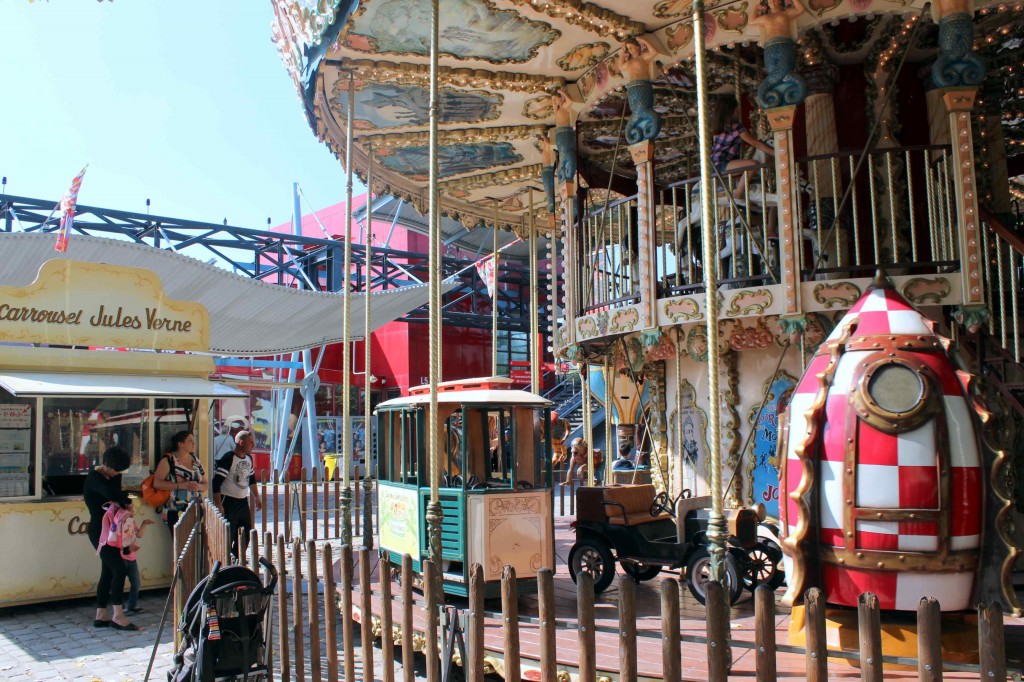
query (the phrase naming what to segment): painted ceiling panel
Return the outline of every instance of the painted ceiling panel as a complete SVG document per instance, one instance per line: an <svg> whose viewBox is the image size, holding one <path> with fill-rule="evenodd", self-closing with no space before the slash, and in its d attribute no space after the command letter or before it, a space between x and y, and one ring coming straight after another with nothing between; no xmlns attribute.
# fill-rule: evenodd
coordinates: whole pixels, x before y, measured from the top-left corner
<svg viewBox="0 0 1024 682"><path fill-rule="evenodd" d="M444 210L467 225L493 220L496 206L506 226L524 227L531 186L537 211L546 205L539 176L542 158L536 137L551 134L555 121L550 95L564 86L572 99L581 164L627 177L635 175L621 125L629 113L617 64L625 38L643 35L668 73L655 79L655 108L665 121L656 144L656 181L661 184L689 177L696 169L692 119L696 107L693 74L694 27L691 0L440 0L439 122L440 190ZM394 192L421 210L426 209L429 130L429 0L362 0L352 9L353 0L271 0L275 7L274 37L283 59L299 86L316 134L343 158L350 82L355 90L353 165L364 179L372 149L375 192ZM709 89L713 94L740 91L751 99L765 74L757 19L767 6L765 0L707 0L701 27L708 49ZM796 24L803 51L814 41L833 62L848 58L861 63L876 41L873 37L891 19L922 12L927 0L804 0ZM886 21L861 19L856 30L833 34L832 25L863 15L886 17ZM838 40L847 33L867 36L853 48ZM919 50L935 50L934 46L919 44Z"/></svg>

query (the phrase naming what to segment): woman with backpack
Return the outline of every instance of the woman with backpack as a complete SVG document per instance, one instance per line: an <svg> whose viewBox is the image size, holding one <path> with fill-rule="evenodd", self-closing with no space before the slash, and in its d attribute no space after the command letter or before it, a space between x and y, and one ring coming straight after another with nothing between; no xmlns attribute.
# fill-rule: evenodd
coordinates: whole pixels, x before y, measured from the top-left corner
<svg viewBox="0 0 1024 682"><path fill-rule="evenodd" d="M195 438L190 431L180 431L173 434L167 453L158 463L153 476L153 486L158 490L170 492L170 497L162 508L162 515L168 526L172 531L180 513L184 511L192 500L198 497L206 482L204 469L198 458L194 456L195 446Z"/></svg>
<svg viewBox="0 0 1024 682"><path fill-rule="evenodd" d="M139 630L138 626L129 622L123 610L124 586L126 574L125 564L119 548L100 542L103 529L103 520L111 503L127 510L131 508L131 502L126 492L122 490L122 472L131 466L131 454L122 448L115 446L106 450L103 456L103 464L94 468L86 477L83 490L83 496L90 515L88 536L93 547L97 548L101 563L101 570L96 592L97 608L94 623L95 627L112 627L118 630ZM112 609L112 616L108 613L108 608Z"/></svg>

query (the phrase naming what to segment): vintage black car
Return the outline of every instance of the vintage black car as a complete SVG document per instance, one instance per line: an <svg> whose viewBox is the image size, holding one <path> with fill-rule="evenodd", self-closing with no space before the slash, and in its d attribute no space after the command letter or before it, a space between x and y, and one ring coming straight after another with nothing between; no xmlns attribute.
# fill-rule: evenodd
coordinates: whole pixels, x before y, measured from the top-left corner
<svg viewBox="0 0 1024 682"><path fill-rule="evenodd" d="M639 582L652 579L665 568L676 569L685 567L688 587L697 600L704 604L706 583L710 580L711 563L707 533L711 497L691 497L687 490L674 501L664 492L658 493L653 485L614 485L603 487L580 487L576 493L576 520L572 525L578 537L570 552L568 564L573 581L579 572L586 571L594 577L595 592L600 593L610 585L614 577L616 560L627 574ZM738 600L744 588L754 586L766 578L765 567L753 562L750 555L759 548L757 533L759 518L755 509L741 508L732 510L727 515L729 535L725 567L725 585L732 604Z"/></svg>

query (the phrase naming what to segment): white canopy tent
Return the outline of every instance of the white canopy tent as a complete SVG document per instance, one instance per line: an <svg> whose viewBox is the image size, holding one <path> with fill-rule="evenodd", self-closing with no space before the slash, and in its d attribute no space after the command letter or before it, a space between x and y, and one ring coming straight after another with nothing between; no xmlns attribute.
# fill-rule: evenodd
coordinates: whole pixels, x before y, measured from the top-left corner
<svg viewBox="0 0 1024 682"><path fill-rule="evenodd" d="M177 300L198 302L208 309L210 320L210 349L212 353L236 356L265 356L286 353L342 341L343 328L341 294L337 292L318 292L270 284L235 274L177 253L131 242L79 235L71 236L66 254L54 251L55 236L51 234L0 232L0 286L27 286L33 282L41 265L49 259L67 259L150 269L159 275L165 292ZM371 332L426 303L428 291L426 284L370 293ZM364 310L368 296L355 292L351 302L351 338L365 337ZM442 286L443 292L454 285Z"/></svg>

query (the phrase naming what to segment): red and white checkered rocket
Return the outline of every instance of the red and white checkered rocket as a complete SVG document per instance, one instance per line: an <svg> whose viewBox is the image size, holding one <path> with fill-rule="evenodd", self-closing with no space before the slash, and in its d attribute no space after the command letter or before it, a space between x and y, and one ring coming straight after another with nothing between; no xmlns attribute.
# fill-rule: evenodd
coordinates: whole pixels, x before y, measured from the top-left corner
<svg viewBox="0 0 1024 682"><path fill-rule="evenodd" d="M943 611L970 609L979 557L983 519L982 468L974 409L966 390L967 376L955 370L942 339L933 332L931 324L881 276L848 312L817 351L795 391L781 423L781 510L789 589L785 600L792 604L810 587L820 587L831 605L857 606L860 593L876 593L882 609L914 611L922 597L937 597Z"/></svg>

